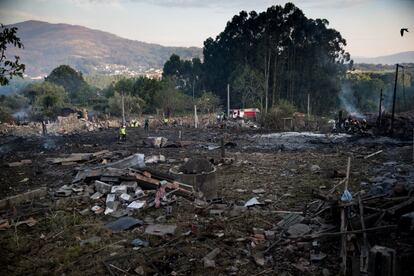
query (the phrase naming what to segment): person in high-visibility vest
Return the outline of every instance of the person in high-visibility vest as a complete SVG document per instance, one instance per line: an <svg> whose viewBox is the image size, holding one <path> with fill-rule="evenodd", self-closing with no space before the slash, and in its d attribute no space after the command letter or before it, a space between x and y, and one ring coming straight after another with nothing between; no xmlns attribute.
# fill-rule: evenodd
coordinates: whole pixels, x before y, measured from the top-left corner
<svg viewBox="0 0 414 276"><path fill-rule="evenodd" d="M126 141L126 127L127 126L123 125L119 128L119 140L122 141Z"/></svg>

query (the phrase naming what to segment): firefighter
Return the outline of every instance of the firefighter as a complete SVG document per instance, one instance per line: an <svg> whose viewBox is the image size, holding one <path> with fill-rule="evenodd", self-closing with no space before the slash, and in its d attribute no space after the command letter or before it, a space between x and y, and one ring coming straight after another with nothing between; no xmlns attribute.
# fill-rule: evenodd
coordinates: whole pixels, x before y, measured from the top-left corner
<svg viewBox="0 0 414 276"><path fill-rule="evenodd" d="M119 140L122 141L126 141L126 127L124 123L119 129Z"/></svg>

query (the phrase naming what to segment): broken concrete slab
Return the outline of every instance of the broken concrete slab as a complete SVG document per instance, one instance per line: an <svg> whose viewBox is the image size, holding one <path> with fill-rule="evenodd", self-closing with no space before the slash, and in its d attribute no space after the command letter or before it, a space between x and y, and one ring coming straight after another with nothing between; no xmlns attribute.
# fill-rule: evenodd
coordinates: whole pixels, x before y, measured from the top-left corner
<svg viewBox="0 0 414 276"><path fill-rule="evenodd" d="M102 194L106 194L110 192L111 192L112 187L113 186L109 184L98 180L97 179L94 183L95 189L96 191L101 193Z"/></svg>
<svg viewBox="0 0 414 276"><path fill-rule="evenodd" d="M145 234L161 236L168 235L174 235L177 227L176 225L158 224L151 224L153 225L148 225L146 229L145 230Z"/></svg>
<svg viewBox="0 0 414 276"><path fill-rule="evenodd" d="M120 195L121 194L127 193L127 187L124 185L115 185L111 187L111 193L114 194Z"/></svg>
<svg viewBox="0 0 414 276"><path fill-rule="evenodd" d="M99 199L104 195L98 191L99 192L96 192L92 195L89 197L93 200L97 200Z"/></svg>
<svg viewBox="0 0 414 276"><path fill-rule="evenodd" d="M298 223L293 225L288 228L287 233L291 236L295 237L302 236L310 232L311 230L311 229L308 225L300 223Z"/></svg>
<svg viewBox="0 0 414 276"><path fill-rule="evenodd" d="M127 230L135 226L140 226L144 224L144 223L142 220L136 219L132 217L122 217L120 218L107 224L106 223L105 228L110 230L113 232L118 232L122 231Z"/></svg>
<svg viewBox="0 0 414 276"><path fill-rule="evenodd" d="M134 192L137 188L137 182L135 181L123 181L119 184L122 186L123 185L127 187L127 192Z"/></svg>
<svg viewBox="0 0 414 276"><path fill-rule="evenodd" d="M127 202L129 202L131 199L132 198L131 195L127 194L128 193L124 193L119 196L119 197L122 201Z"/></svg>
<svg viewBox="0 0 414 276"><path fill-rule="evenodd" d="M106 198L106 206L111 209L115 209L114 208L116 197L116 195L114 194L108 194Z"/></svg>
<svg viewBox="0 0 414 276"><path fill-rule="evenodd" d="M132 211L140 209L144 207L146 203L146 201L143 201L137 200L132 202L127 206L127 210L130 211Z"/></svg>

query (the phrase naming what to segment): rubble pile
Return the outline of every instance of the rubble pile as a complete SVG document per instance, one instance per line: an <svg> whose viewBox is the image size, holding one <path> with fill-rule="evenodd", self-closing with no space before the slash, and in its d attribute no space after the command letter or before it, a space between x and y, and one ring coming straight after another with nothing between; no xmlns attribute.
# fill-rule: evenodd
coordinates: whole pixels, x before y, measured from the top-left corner
<svg viewBox="0 0 414 276"><path fill-rule="evenodd" d="M169 177L161 176L147 170L141 170L145 167L144 155L136 153L121 160L90 168L78 168L77 173L70 185L66 184L55 191L54 196L59 197L79 196L92 199L93 205L90 210L97 214L102 213L116 217L121 217L130 214L139 209L153 207L160 208L161 205L165 205L175 200L175 194L186 196L191 198L193 194L193 190L192 186L177 182L173 178ZM110 151L102 151L97 153L73 154L65 158L56 158L49 160L54 163L59 163L63 165L68 163L72 164L75 161L81 161L90 160L91 157L105 156ZM153 162L153 157L146 162Z"/></svg>
<svg viewBox="0 0 414 276"><path fill-rule="evenodd" d="M90 132L94 131L108 128L113 127L119 127L119 122L116 120L90 121L86 120L82 118L79 119L77 114L73 113L68 116L58 116L56 121L46 123L47 134L62 134L78 132ZM24 125L20 125L3 123L0 124L0 135L8 135L21 136L26 137L36 135L42 135L42 122L30 122Z"/></svg>

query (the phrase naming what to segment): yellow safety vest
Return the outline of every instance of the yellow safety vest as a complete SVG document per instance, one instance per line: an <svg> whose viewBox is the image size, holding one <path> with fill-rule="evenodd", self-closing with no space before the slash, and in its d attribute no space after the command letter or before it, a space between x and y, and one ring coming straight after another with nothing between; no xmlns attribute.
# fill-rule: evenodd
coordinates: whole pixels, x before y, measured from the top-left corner
<svg viewBox="0 0 414 276"><path fill-rule="evenodd" d="M119 134L122 135L126 135L126 128L121 127L119 130Z"/></svg>

